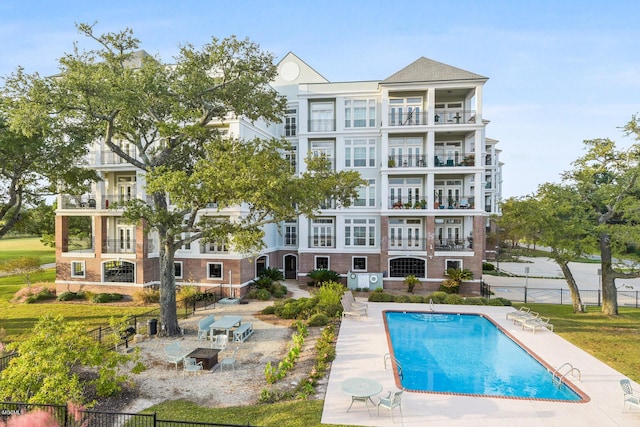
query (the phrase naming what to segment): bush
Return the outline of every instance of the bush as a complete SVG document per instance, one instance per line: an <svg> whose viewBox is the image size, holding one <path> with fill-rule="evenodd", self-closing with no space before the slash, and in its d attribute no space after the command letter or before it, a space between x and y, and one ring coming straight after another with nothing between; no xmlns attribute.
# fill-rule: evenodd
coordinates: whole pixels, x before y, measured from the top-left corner
<svg viewBox="0 0 640 427"><path fill-rule="evenodd" d="M260 312L265 315L270 315L275 314L275 306L273 305L271 305L266 307Z"/></svg>
<svg viewBox="0 0 640 427"><path fill-rule="evenodd" d="M495 270L495 266L491 263L485 262L483 262L482 267L483 271L493 271Z"/></svg>
<svg viewBox="0 0 640 427"><path fill-rule="evenodd" d="M277 268L272 268L268 267L264 269L263 269L258 277L263 278L267 278L271 280L272 281L281 281L285 279L283 273Z"/></svg>
<svg viewBox="0 0 640 427"><path fill-rule="evenodd" d="M159 303L160 297L160 293L159 289L148 288L144 288L135 292L132 297L134 302L138 304L154 304Z"/></svg>
<svg viewBox="0 0 640 427"><path fill-rule="evenodd" d="M91 302L96 303L107 303L122 300L123 296L121 294L113 293L102 293L100 294L94 295L92 299L91 298Z"/></svg>
<svg viewBox="0 0 640 427"><path fill-rule="evenodd" d="M510 300L500 297L492 299L489 300L489 305L496 306L512 306L512 302Z"/></svg>
<svg viewBox="0 0 640 427"><path fill-rule="evenodd" d="M441 304L445 303L446 297L449 295L445 292L439 291L432 293L428 298L426 297L425 296L425 301L431 300L432 302L437 304Z"/></svg>
<svg viewBox="0 0 640 427"><path fill-rule="evenodd" d="M420 284L421 283L419 279L414 275L409 275L404 278L403 284L407 286L407 290L409 293L413 293L415 286Z"/></svg>
<svg viewBox="0 0 640 427"><path fill-rule="evenodd" d="M272 279L268 277L259 277L258 279L254 280L253 285L258 289L270 289L273 283Z"/></svg>
<svg viewBox="0 0 640 427"><path fill-rule="evenodd" d="M398 295L394 297L394 301L398 303L410 303L411 301L409 296L407 295Z"/></svg>
<svg viewBox="0 0 640 427"><path fill-rule="evenodd" d="M421 303L428 302L428 299L426 302L423 297L419 295L412 295L410 296L409 297L409 302L412 303Z"/></svg>
<svg viewBox="0 0 640 427"><path fill-rule="evenodd" d="M322 313L316 313L309 318L308 322L308 326L312 327L325 326L329 323L329 319L326 314Z"/></svg>
<svg viewBox="0 0 640 427"><path fill-rule="evenodd" d="M183 308L192 307L199 298L201 294L199 290L196 286L186 285L182 285L176 297L178 307Z"/></svg>
<svg viewBox="0 0 640 427"><path fill-rule="evenodd" d="M271 293L266 289L257 289L259 290L255 291L255 298L262 301L266 301L270 299L271 297Z"/></svg>
<svg viewBox="0 0 640 427"><path fill-rule="evenodd" d="M393 302L395 301L395 297L393 295L381 291L377 291L377 290L370 294L368 301L373 302Z"/></svg>
<svg viewBox="0 0 640 427"><path fill-rule="evenodd" d="M464 303L464 298L457 294L448 294L444 300L444 304L446 304L459 305Z"/></svg>
<svg viewBox="0 0 640 427"><path fill-rule="evenodd" d="M77 292L66 291L59 295L56 299L56 300L61 302L75 300L80 300L85 299L85 294L84 292L80 292L76 293Z"/></svg>
<svg viewBox="0 0 640 427"><path fill-rule="evenodd" d="M320 286L326 282L336 282L340 279L340 275L336 272L332 270L324 269L317 269L312 271L307 275L313 280L310 283L311 286Z"/></svg>
<svg viewBox="0 0 640 427"><path fill-rule="evenodd" d="M44 300L52 299L56 297L55 296L52 291L48 288L47 289L46 287L41 289L36 293L30 295L25 299L25 303L29 304Z"/></svg>

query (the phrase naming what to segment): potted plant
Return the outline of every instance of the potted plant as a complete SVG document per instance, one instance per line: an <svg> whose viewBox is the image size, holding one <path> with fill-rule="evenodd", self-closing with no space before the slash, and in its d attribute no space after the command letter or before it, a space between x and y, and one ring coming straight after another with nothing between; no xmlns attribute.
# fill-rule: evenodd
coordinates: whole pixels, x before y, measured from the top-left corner
<svg viewBox="0 0 640 427"><path fill-rule="evenodd" d="M394 168L396 165L395 159L391 158L388 161L388 167L390 168Z"/></svg>
<svg viewBox="0 0 640 427"><path fill-rule="evenodd" d="M420 208L422 209L426 209L426 207L427 201L425 199L421 199L419 203Z"/></svg>

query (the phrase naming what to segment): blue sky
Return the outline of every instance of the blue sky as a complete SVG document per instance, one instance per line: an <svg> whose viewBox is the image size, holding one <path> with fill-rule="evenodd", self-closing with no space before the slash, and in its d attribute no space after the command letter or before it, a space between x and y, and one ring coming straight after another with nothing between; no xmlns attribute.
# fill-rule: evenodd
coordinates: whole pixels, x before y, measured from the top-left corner
<svg viewBox="0 0 640 427"><path fill-rule="evenodd" d="M298 1L140 0L97 2L90 1L6 0L0 3L0 76L6 76L22 65L28 71L46 75L57 71L57 58L72 50L74 41L90 46L75 30L75 22L97 23L96 31L105 32L131 28L141 41L142 48L170 63L180 44L190 43L198 47L215 37L222 38L234 34L241 38L247 37L275 55L278 60L291 50L330 81L382 80L422 56L489 77L484 93L484 117L490 120L486 136L499 140L503 163L503 197L532 194L542 182L558 182L561 171L571 168L571 162L583 153L583 140L608 137L625 146L632 142L620 129L640 108L640 58L638 54L640 1L612 0L606 2L562 0L494 1L402 1L348 0Z"/></svg>

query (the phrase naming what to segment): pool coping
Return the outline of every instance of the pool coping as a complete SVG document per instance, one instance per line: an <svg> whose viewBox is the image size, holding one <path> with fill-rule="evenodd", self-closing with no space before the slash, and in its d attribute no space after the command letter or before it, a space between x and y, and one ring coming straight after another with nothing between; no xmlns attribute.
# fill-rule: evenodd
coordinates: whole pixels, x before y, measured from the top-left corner
<svg viewBox="0 0 640 427"><path fill-rule="evenodd" d="M391 309L382 310L382 314L388 346L392 357L391 363L395 364L396 360L389 331L387 313L411 313L453 315L472 315L482 317L488 321L538 362L552 375L557 370L499 324L494 321L491 317L479 312L444 311L424 310L413 310L409 307L406 307L401 310ZM586 403L590 401L590 397L568 378L561 378L562 382L581 398L575 400L512 396L490 395L478 393L467 393L443 391L417 390L404 388L397 367L393 369L395 384L398 389L402 389L408 392L419 393L464 396L470 396L482 398L529 400L569 403Z"/></svg>
<svg viewBox="0 0 640 427"><path fill-rule="evenodd" d="M482 313L505 330L522 345L534 352L550 365L554 367L569 361L581 371L581 380L574 384L589 397L591 401L568 406L566 401L558 402L544 400L516 399L405 392L402 398L402 418L396 409L393 422L388 410L382 410L377 416L375 406L362 404L356 405L347 413L351 399L340 390L340 383L350 377L367 377L380 382L384 388L383 396L389 390L397 390L393 369L385 369L384 356L389 350L382 315L383 310L429 311L431 306L427 304L369 303L368 318L343 320L337 335L336 358L332 364L326 390L321 423L354 426L429 426L436 425L445 427L510 426L524 427L545 425L560 426L573 426L594 425L619 426L640 425L640 411L623 412L622 390L618 382L625 376L554 333L546 330L534 333L522 330L506 318L506 312L516 310L512 307L433 305L435 311L454 311L464 313ZM632 381L632 385L640 390L640 386Z"/></svg>

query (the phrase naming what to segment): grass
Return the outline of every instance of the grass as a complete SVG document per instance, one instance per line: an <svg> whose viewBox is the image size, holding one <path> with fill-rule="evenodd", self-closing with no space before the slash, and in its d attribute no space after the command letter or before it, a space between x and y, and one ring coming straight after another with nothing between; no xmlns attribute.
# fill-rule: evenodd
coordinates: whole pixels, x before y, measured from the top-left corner
<svg viewBox="0 0 640 427"><path fill-rule="evenodd" d="M31 238L0 239L0 262L24 256L31 257L36 257L40 258L41 265L55 262L55 249L42 244L39 237L29 237Z"/></svg>

